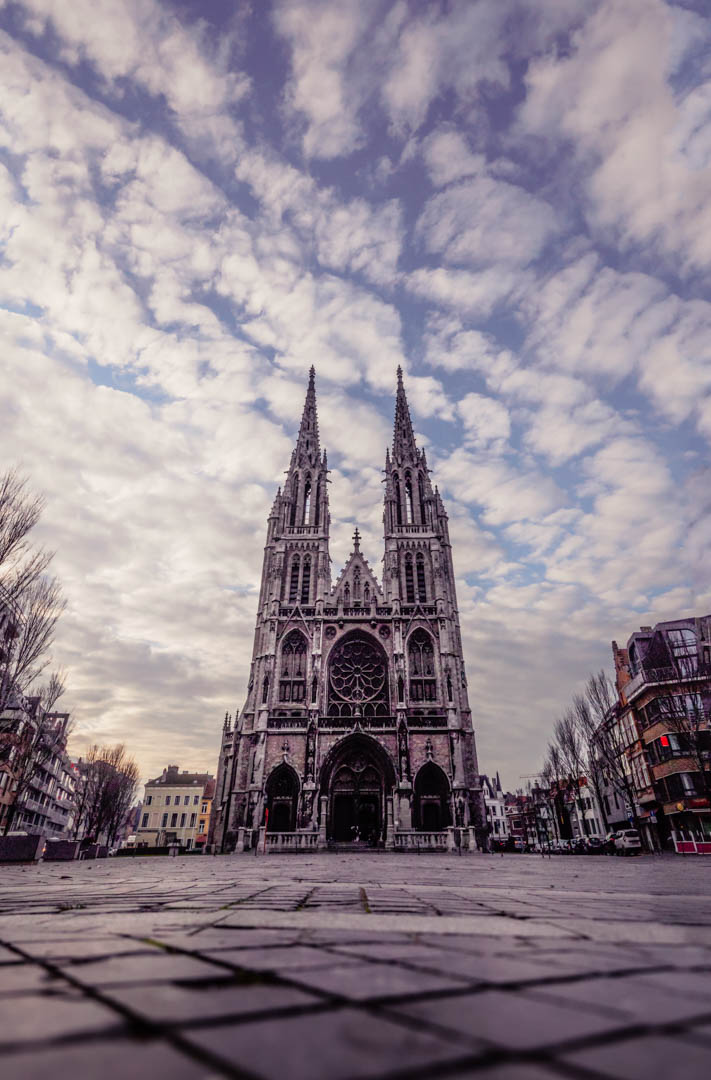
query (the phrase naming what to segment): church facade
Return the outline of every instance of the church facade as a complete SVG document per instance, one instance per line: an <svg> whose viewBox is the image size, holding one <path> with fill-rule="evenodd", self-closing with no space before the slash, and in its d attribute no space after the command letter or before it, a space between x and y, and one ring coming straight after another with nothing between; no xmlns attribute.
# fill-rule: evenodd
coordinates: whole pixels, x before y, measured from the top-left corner
<svg viewBox="0 0 711 1080"><path fill-rule="evenodd" d="M440 494L432 485L424 451L416 446L401 370L398 378L392 451L386 451L384 483L384 561L381 581L363 556L356 527L351 555L334 583L331 578L327 455L320 445L314 371L312 367L299 433L283 488L278 491L269 517L247 698L240 716L225 717L211 824L211 842L218 851L244 850L258 841L270 850L312 850L343 842L390 848L447 848L456 843L474 849L476 830L484 824L473 725L468 699L447 518Z"/></svg>

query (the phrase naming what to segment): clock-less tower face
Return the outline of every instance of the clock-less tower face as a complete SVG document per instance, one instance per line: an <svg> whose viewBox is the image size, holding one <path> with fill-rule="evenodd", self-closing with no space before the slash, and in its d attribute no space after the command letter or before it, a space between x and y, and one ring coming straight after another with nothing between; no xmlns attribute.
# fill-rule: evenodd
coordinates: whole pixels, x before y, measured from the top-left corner
<svg viewBox="0 0 711 1080"><path fill-rule="evenodd" d="M320 444L314 374L312 369L301 426L283 488L278 491L269 519L247 700L238 723L225 729L217 788L214 838L217 846L228 850L265 823L268 837L278 834L280 844L302 844L307 850L333 842L395 846L414 833L436 845L451 823L475 824L479 796L477 765L462 655L447 518L441 498L431 482L425 455L416 445L402 378L398 376L394 437L385 462L383 581L379 581L360 547L360 533L355 529L352 553L334 583L331 579L327 456Z"/></svg>

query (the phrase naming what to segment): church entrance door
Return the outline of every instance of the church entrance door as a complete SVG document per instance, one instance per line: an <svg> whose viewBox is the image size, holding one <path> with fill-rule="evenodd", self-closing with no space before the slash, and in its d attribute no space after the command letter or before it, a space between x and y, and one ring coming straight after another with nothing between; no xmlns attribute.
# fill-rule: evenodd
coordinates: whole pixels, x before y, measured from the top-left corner
<svg viewBox="0 0 711 1080"><path fill-rule="evenodd" d="M360 842L376 844L381 836L381 814L382 778L377 768L355 754L352 759L340 767L334 775L331 792L331 825L332 839L338 842Z"/></svg>

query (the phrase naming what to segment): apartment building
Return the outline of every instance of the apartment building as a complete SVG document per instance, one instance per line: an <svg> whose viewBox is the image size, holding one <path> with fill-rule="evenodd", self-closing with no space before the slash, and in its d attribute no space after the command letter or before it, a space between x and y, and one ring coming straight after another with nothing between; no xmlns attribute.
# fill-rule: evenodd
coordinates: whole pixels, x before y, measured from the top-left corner
<svg viewBox="0 0 711 1080"><path fill-rule="evenodd" d="M179 766L169 764L160 776L147 782L136 837L136 847L152 847L176 844L188 850L206 843L210 809L214 792L214 779L211 774L180 771Z"/></svg>

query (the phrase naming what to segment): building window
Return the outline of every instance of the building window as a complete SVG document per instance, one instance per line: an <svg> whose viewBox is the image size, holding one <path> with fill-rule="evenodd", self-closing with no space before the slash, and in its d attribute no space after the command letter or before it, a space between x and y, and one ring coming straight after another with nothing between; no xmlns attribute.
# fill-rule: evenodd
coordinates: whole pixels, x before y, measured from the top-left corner
<svg viewBox="0 0 711 1080"><path fill-rule="evenodd" d="M692 630L685 628L670 629L667 633L675 665L681 677L690 677L697 673L698 665L698 656L696 636Z"/></svg>
<svg viewBox="0 0 711 1080"><path fill-rule="evenodd" d="M146 813L143 815L142 822L142 828L147 828L149 819L149 815L150 814Z"/></svg>
<svg viewBox="0 0 711 1080"><path fill-rule="evenodd" d="M262 704L266 704L268 699L269 683L268 675L263 678L262 691Z"/></svg>
<svg viewBox="0 0 711 1080"><path fill-rule="evenodd" d="M406 556L405 565L405 576L406 600L408 604L414 604L415 600L415 593L412 555L408 553Z"/></svg>
<svg viewBox="0 0 711 1080"><path fill-rule="evenodd" d="M436 697L436 685L433 644L430 635L424 630L419 628L410 635L408 646L410 685L410 696L412 701L434 701Z"/></svg>
<svg viewBox="0 0 711 1080"><path fill-rule="evenodd" d="M166 795L165 800L165 806L169 806L171 802L171 797L170 795Z"/></svg>
<svg viewBox="0 0 711 1080"><path fill-rule="evenodd" d="M186 822L187 817L185 813L182 813L180 819L180 828L185 828Z"/></svg>
<svg viewBox="0 0 711 1080"><path fill-rule="evenodd" d="M308 556L304 558L302 578L301 589L301 604L309 604L310 590L311 562Z"/></svg>
<svg viewBox="0 0 711 1080"><path fill-rule="evenodd" d="M292 558L289 591L289 603L295 603L298 596L298 591L300 564L300 560L298 554Z"/></svg>
<svg viewBox="0 0 711 1080"><path fill-rule="evenodd" d="M422 553L418 553L416 558L417 580L418 599L422 603L426 602L427 598L426 591L426 586L424 562L424 556Z"/></svg>
<svg viewBox="0 0 711 1080"><path fill-rule="evenodd" d="M168 821L168 814L164 813L162 817L161 827L163 828L167 827Z"/></svg>
<svg viewBox="0 0 711 1080"><path fill-rule="evenodd" d="M203 803L201 810L202 815L207 813L207 804Z"/></svg>
<svg viewBox="0 0 711 1080"><path fill-rule="evenodd" d="M396 522L397 526L402 524L402 512L401 491L398 477L396 473L393 478L395 500Z"/></svg>
<svg viewBox="0 0 711 1080"><path fill-rule="evenodd" d="M190 817L190 828L194 828L195 827L196 819L196 814L192 813Z"/></svg>
<svg viewBox="0 0 711 1080"><path fill-rule="evenodd" d="M190 800L190 796L189 795L185 795L184 798L184 804L185 806L189 805Z"/></svg>
<svg viewBox="0 0 711 1080"><path fill-rule="evenodd" d="M282 646L279 695L281 701L302 703L305 699L306 671L306 642L304 637L298 630L293 630L287 636Z"/></svg>
<svg viewBox="0 0 711 1080"><path fill-rule="evenodd" d="M405 487L405 498L406 520L406 524L412 524L414 519L413 516L413 508L412 485L410 476L407 473Z"/></svg>
<svg viewBox="0 0 711 1080"><path fill-rule="evenodd" d="M146 805L151 805L152 803L152 795L147 795L146 798Z"/></svg>
<svg viewBox="0 0 711 1080"><path fill-rule="evenodd" d="M193 805L198 805L199 800L199 796L197 795L196 794L193 798Z"/></svg>
<svg viewBox="0 0 711 1080"><path fill-rule="evenodd" d="M173 828L177 827L178 815L177 813L173 813L171 816L171 828Z"/></svg>
<svg viewBox="0 0 711 1080"><path fill-rule="evenodd" d="M305 483L304 492L304 499L303 522L304 525L309 525L311 502L311 493L312 487L310 478L307 478Z"/></svg>

